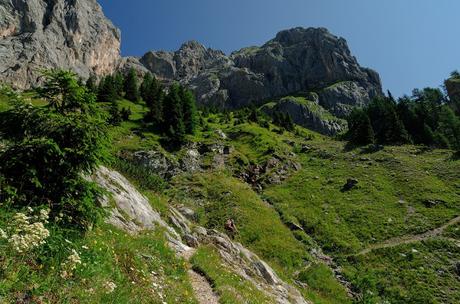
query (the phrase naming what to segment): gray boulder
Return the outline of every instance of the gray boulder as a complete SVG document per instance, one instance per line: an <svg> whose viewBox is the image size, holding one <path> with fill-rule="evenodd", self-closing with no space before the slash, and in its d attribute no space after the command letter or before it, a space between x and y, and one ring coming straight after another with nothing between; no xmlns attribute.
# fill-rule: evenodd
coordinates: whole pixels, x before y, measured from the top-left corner
<svg viewBox="0 0 460 304"><path fill-rule="evenodd" d="M40 69L60 68L71 69L84 78L88 78L91 74L100 75L111 73L115 70L120 59L120 32L104 15L100 6L96 0L75 1L35 0L0 0L0 81L7 82L18 88L28 88L40 82Z"/></svg>

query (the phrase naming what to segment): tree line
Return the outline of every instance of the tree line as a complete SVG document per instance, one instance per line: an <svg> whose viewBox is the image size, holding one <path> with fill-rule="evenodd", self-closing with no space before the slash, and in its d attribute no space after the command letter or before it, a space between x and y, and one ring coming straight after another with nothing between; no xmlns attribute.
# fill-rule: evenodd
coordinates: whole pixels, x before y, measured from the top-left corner
<svg viewBox="0 0 460 304"><path fill-rule="evenodd" d="M390 93L386 96L375 98L365 108L354 109L348 118L349 130L345 136L352 144L363 145L375 143L380 144L419 144L437 148L447 148L460 150L460 118L454 112L450 105L446 96L439 88L426 88L421 90L415 89L410 96L403 96L396 101Z"/></svg>
<svg viewBox="0 0 460 304"><path fill-rule="evenodd" d="M111 123L118 124L123 120L127 120L132 111L123 107L120 111L116 100L123 98L135 103L144 102L148 110L144 118L145 122L151 124L152 128L157 131L162 132L172 144L180 144L184 142L186 134L194 134L198 123L198 118L196 102L195 98L192 92L183 86L175 83L167 91L160 82L150 73L146 73L141 81L139 81L137 74L132 68L126 76L118 72L113 75L109 75L103 78L97 83L95 77L90 77L86 83L87 89L96 94L98 102L110 102Z"/></svg>

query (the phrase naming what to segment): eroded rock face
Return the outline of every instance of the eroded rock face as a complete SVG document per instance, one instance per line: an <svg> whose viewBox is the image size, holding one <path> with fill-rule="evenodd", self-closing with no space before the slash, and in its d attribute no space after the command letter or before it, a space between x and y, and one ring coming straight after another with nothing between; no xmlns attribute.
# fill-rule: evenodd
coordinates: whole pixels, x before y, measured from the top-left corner
<svg viewBox="0 0 460 304"><path fill-rule="evenodd" d="M101 75L111 73L116 69L120 56L120 32L104 15L96 0L0 0L0 80L9 83L18 88L28 88L39 83L40 70L44 69L57 68L71 69L84 78L89 77L90 74Z"/></svg>
<svg viewBox="0 0 460 304"><path fill-rule="evenodd" d="M279 32L275 38L261 47L246 49L233 53L231 57L238 67L245 67L257 73L264 74L272 96L288 95L294 92L315 90L323 88L337 82L349 80L355 81L372 95L381 94L381 85L377 73L360 67L355 57L352 56L345 39L336 37L323 28L296 28Z"/></svg>
<svg viewBox="0 0 460 304"><path fill-rule="evenodd" d="M370 69L362 68L351 54L346 41L333 35L323 28L296 28L278 33L276 37L262 46L246 48L227 56L220 51L209 49L194 41L186 43L176 52L149 52L142 57L141 63L160 78L179 81L189 86L195 91L198 101L203 104L233 109L240 108L255 103L260 103L271 98L299 92L321 92L321 103L333 112L343 115L347 114L347 106L367 104L372 97L382 94L380 79L378 74ZM330 86L343 82L349 85Z"/></svg>
<svg viewBox="0 0 460 304"><path fill-rule="evenodd" d="M374 96L358 83L353 81L343 81L345 82L340 82L324 89L319 92L319 101L322 106L327 109L333 114L338 117L344 118L351 113L352 107L362 107L369 103Z"/></svg>

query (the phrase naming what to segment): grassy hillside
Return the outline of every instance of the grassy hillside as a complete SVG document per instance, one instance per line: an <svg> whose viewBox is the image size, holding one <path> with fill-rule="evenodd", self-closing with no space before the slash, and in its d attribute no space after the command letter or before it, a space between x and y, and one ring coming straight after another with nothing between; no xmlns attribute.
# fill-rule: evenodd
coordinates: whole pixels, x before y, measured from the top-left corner
<svg viewBox="0 0 460 304"><path fill-rule="evenodd" d="M328 261L319 259L321 249L334 260L344 277L359 295L354 301L364 303L454 303L460 302L459 268L460 214L460 161L450 150L429 150L414 146L387 146L382 149L360 148L350 150L345 144L298 127L294 133L284 132L270 123L263 126L238 120L232 115L210 114L203 117L203 123L195 135L186 137L190 144L179 151L169 151L162 146L162 139L142 118L146 110L144 105L120 99L119 107L130 107L132 115L118 126L111 126L109 131L113 141L111 151L116 160L121 151L157 150L174 159L180 159L194 143L210 145L218 143L230 147L224 167L215 166L215 160L211 154L202 154L202 170L193 174L185 172L169 181L163 180L136 165L118 160L109 164L123 173L149 198L153 207L163 215L167 214L168 206L181 204L192 208L197 214L196 224L225 232L224 221L233 218L240 232L234 238L253 251L273 267L283 279L299 288L305 297L315 303L351 303L346 290L335 276ZM25 297L46 303L195 303L187 274L189 266L199 270L210 280L222 303L263 303L268 300L229 269L220 267L220 258L212 246L199 247L189 264L173 256L160 233L148 233L133 237L104 224L99 224L85 235L68 235L59 231L51 231L51 239L45 250L63 253L44 258L41 251L29 257L0 256L0 298L12 303ZM300 170L292 170L277 184L265 183L258 191L239 177L252 166L263 165L274 158L282 164L298 163ZM60 276L60 267L73 249L77 250L82 260L73 277L65 279ZM348 191L342 191L347 179L357 179L357 186ZM0 96L0 112L8 108L5 97ZM4 215L0 222L1 227L7 226L8 215ZM227 138L220 137L217 130L223 131ZM7 247L6 242L0 239L0 246Z"/></svg>

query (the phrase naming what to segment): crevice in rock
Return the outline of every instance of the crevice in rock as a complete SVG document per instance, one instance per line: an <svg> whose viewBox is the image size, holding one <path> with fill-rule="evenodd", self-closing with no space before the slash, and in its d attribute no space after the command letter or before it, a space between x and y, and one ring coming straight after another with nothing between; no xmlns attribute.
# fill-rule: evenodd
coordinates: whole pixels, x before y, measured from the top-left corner
<svg viewBox="0 0 460 304"><path fill-rule="evenodd" d="M42 22L43 26L43 29L45 29L50 25L53 14L54 8L56 6L57 2L57 0L45 0L46 8L44 13Z"/></svg>

